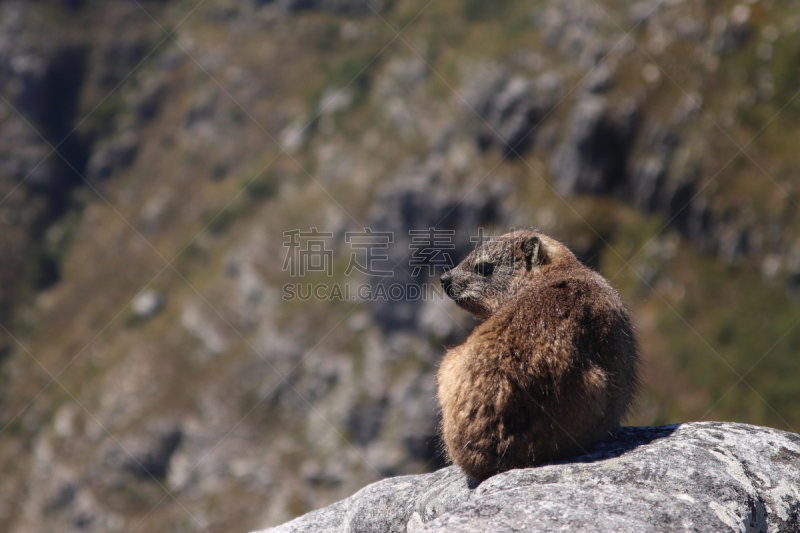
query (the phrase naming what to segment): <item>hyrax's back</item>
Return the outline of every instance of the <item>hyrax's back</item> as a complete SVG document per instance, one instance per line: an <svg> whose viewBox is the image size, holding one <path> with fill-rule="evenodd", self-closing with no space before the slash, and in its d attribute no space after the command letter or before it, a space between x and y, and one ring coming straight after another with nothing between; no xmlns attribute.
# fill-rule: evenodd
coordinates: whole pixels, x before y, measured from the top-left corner
<svg viewBox="0 0 800 533"><path fill-rule="evenodd" d="M538 232L519 232L501 237L503 249L476 250L442 281L459 305L486 319L463 344L448 351L439 370L439 398L443 414L443 437L450 459L477 481L502 471L533 465L583 453L617 427L629 408L637 384L637 349L628 313L616 292L599 274L581 265L563 245ZM489 279L499 268L505 268L506 279ZM473 300L490 299L487 305L480 309ZM482 265L494 261L491 268ZM457 280L462 286L453 289Z"/></svg>

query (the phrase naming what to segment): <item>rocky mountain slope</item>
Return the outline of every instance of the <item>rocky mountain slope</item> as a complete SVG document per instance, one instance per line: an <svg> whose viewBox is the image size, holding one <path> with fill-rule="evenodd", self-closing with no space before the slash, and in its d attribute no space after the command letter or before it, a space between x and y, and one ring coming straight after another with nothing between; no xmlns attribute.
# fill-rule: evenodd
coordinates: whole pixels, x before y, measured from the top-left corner
<svg viewBox="0 0 800 533"><path fill-rule="evenodd" d="M797 145L798 85L793 72L800 53L800 20L791 4L682 1L628 3L582 0L543 2L287 0L1 0L0 5L0 459L0 529L7 531L244 531L274 525L336 501L386 476L425 473L443 466L438 450L434 373L444 346L463 339L474 323L446 299L283 299L286 283L379 287L434 285L441 270L428 255L414 268L414 230L453 230L451 258L458 262L481 227L488 233L534 225L561 238L617 287L633 311L647 360L646 392L632 424L662 424L697 419L725 419L793 430L800 426L797 350L800 341ZM291 277L285 231L324 231L331 271ZM385 279L348 271L354 250L347 234L368 229L393 234L379 269L393 273Z"/></svg>

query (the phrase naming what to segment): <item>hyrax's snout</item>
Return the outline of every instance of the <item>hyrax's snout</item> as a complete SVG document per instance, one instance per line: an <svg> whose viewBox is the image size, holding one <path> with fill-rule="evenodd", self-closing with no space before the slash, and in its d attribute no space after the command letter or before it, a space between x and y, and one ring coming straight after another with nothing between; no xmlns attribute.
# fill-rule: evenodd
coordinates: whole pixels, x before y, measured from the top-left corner
<svg viewBox="0 0 800 533"><path fill-rule="evenodd" d="M440 279L443 288L448 297L454 298L453 292L453 277L451 271L448 271L443 274Z"/></svg>

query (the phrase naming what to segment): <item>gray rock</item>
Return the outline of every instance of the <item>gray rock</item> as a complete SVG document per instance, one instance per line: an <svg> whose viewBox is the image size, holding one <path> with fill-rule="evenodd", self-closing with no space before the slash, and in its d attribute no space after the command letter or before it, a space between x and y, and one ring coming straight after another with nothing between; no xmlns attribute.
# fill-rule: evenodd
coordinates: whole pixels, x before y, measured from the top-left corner
<svg viewBox="0 0 800 533"><path fill-rule="evenodd" d="M743 4L738 4L731 10L730 19L718 14L712 21L711 26L711 34L712 39L711 44L714 50L723 55L731 53L739 49L747 42L748 38L752 31L750 20L751 8Z"/></svg>
<svg viewBox="0 0 800 533"><path fill-rule="evenodd" d="M348 109L353 102L353 94L345 88L332 87L328 87L322 95L318 104L317 111L319 115L332 115Z"/></svg>
<svg viewBox="0 0 800 533"><path fill-rule="evenodd" d="M139 140L137 135L132 131L128 131L116 138L105 142L94 152L88 162L87 169L87 178L94 181L102 181L118 173L132 165L139 149Z"/></svg>
<svg viewBox="0 0 800 533"><path fill-rule="evenodd" d="M145 58L150 51L152 46L145 37L137 36L128 39L121 36L116 40L112 41L101 49L99 55L94 74L94 81L99 85L106 88L112 88L124 80L129 73Z"/></svg>
<svg viewBox="0 0 800 533"><path fill-rule="evenodd" d="M185 126L187 130L197 130L201 124L209 122L214 116L215 112L218 108L217 101L218 103L219 91L211 86L198 91L194 97L191 107L188 112L185 119Z"/></svg>
<svg viewBox="0 0 800 533"><path fill-rule="evenodd" d="M628 17L630 22L637 26L646 24L650 19L658 15L659 2L654 3L646 1L640 1L642 2L637 2L630 7L628 13Z"/></svg>
<svg viewBox="0 0 800 533"><path fill-rule="evenodd" d="M604 98L587 93L577 102L572 112L569 129L566 140L554 156L551 166L556 188L561 194L570 195L583 193L600 194L610 193L620 189L626 180L627 161L636 128L637 116L635 105L627 103L617 110L612 110Z"/></svg>
<svg viewBox="0 0 800 533"><path fill-rule="evenodd" d="M26 188L57 203L79 182L86 163L88 143L82 134L72 131L86 72L87 49L83 46L55 40L30 40L23 36L13 22L16 16L11 16L0 25L0 86L10 105L0 111L4 115L3 127L0 131L0 145L5 149L1 169L11 180L20 180L26 177L25 184ZM58 155L47 156L57 145ZM17 117L17 112L25 117Z"/></svg>
<svg viewBox="0 0 800 533"><path fill-rule="evenodd" d="M132 105L139 117L144 120L152 119L159 112L166 90L166 85L163 79L156 77L152 77L145 81L139 91L135 94Z"/></svg>
<svg viewBox="0 0 800 533"><path fill-rule="evenodd" d="M384 420L388 405L388 397L383 397L376 399L365 399L356 404L347 416L346 427L355 442L360 446L365 447L373 441L378 438Z"/></svg>
<svg viewBox="0 0 800 533"><path fill-rule="evenodd" d="M481 125L476 138L479 148L485 150L496 144L502 148L504 155L518 155L529 149L534 141L535 131L541 121L558 100L562 84L561 79L554 73L545 73L533 81L522 76L487 78L485 88L472 105L472 111L478 114L481 121Z"/></svg>
<svg viewBox="0 0 800 533"><path fill-rule="evenodd" d="M284 11L291 12L305 10L317 10L337 13L356 14L367 14L380 13L384 7L384 2L381 0L372 0L368 1L360 0L278 0L277 3Z"/></svg>
<svg viewBox="0 0 800 533"><path fill-rule="evenodd" d="M323 509L310 513L284 525L267 530L274 533L291 532L312 532L317 533L347 531L380 532L405 532L455 510L470 498L471 490L466 477L455 467L447 467L431 474L390 478L368 486L353 496Z"/></svg>
<svg viewBox="0 0 800 533"><path fill-rule="evenodd" d="M279 141L280 146L289 154L297 153L306 143L314 126L313 122L310 122L307 117L303 116L297 118L284 127L280 134Z"/></svg>
<svg viewBox="0 0 800 533"><path fill-rule="evenodd" d="M138 294L133 300L131 305L134 314L140 318L148 318L154 315L162 309L164 301L161 295L153 290L145 290Z"/></svg>
<svg viewBox="0 0 800 533"><path fill-rule="evenodd" d="M431 474L386 479L371 485L347 499L265 532L279 533L359 531L380 532L417 532L606 531L739 531L782 532L797 531L800 526L800 436L777 430L736 423L703 422L661 427L621 428L615 435L595 446L589 453L558 464L506 472L475 486L457 467L448 467Z"/></svg>
<svg viewBox="0 0 800 533"><path fill-rule="evenodd" d="M646 212L653 212L660 209L665 211L670 202L665 193L664 186L672 156L678 144L677 136L658 122L645 127L643 132L645 155L633 161L630 176L632 200L636 207Z"/></svg>
<svg viewBox="0 0 800 533"><path fill-rule="evenodd" d="M229 343L227 339L220 330L214 316L199 302L195 300L185 302L181 314L181 324L187 332L188 332L201 342L206 354L199 354L200 359L205 360L210 356L216 356L227 350Z"/></svg>
<svg viewBox="0 0 800 533"><path fill-rule="evenodd" d="M27 46L20 44L15 49L8 51L8 57L0 57L0 80L20 111L38 125L46 137L62 137L68 133L78 105L79 94L84 81L84 75L86 64L86 50L81 46L62 44L58 46Z"/></svg>
<svg viewBox="0 0 800 533"><path fill-rule="evenodd" d="M616 73L612 68L605 64L600 64L587 75L586 86L587 91L598 94L608 91L614 84L616 80Z"/></svg>
<svg viewBox="0 0 800 533"><path fill-rule="evenodd" d="M164 479L169 469L171 460L181 442L183 431L178 423L160 420L150 424L146 431L128 435L120 441L114 440L108 443L106 451L103 457L104 465L114 470L128 472L144 480L150 481ZM109 474L106 479L113 479L113 475Z"/></svg>

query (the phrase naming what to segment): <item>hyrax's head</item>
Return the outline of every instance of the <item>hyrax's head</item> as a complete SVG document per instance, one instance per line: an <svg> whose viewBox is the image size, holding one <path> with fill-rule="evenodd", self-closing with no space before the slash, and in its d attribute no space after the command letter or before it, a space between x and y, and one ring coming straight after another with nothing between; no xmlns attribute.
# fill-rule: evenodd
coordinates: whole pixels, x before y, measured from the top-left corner
<svg viewBox="0 0 800 533"><path fill-rule="evenodd" d="M506 302L513 298L527 279L540 273L542 269L554 266L577 263L575 256L561 243L537 231L521 230L491 239L475 249L459 264L444 274L440 280L446 293L460 306L478 318L484 319L489 317Z"/></svg>

